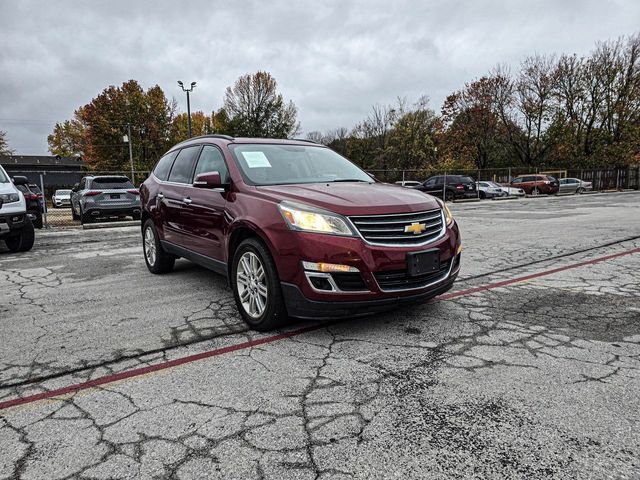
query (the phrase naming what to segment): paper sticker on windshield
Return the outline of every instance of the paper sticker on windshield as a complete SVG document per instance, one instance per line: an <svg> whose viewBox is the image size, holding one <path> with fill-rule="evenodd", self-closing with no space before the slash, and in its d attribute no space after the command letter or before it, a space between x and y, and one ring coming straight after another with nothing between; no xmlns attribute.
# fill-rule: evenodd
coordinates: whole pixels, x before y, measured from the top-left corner
<svg viewBox="0 0 640 480"><path fill-rule="evenodd" d="M265 168L272 167L268 159L263 152L259 151L248 151L246 152L241 152L249 168Z"/></svg>

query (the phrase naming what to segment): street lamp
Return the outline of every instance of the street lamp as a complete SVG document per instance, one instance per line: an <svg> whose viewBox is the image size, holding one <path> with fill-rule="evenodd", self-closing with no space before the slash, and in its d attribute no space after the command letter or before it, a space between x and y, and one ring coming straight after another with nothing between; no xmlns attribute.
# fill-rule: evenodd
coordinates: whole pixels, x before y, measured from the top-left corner
<svg viewBox="0 0 640 480"><path fill-rule="evenodd" d="M190 97L189 95L190 93L196 85L195 81L190 83L190 88L185 88L183 82L178 80L178 84L187 95L187 102L188 124L188 135L190 139L192 135L191 125L190 106Z"/></svg>

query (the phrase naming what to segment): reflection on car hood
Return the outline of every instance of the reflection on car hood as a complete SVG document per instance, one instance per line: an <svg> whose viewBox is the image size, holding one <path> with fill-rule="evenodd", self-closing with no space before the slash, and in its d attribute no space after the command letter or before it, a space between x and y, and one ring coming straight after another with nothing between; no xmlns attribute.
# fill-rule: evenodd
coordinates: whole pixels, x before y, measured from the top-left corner
<svg viewBox="0 0 640 480"><path fill-rule="evenodd" d="M256 187L257 191L273 201L277 202L287 200L311 205L344 215L369 215L414 212L439 208L437 201L431 196L419 191L381 183L346 182L344 183L321 183Z"/></svg>

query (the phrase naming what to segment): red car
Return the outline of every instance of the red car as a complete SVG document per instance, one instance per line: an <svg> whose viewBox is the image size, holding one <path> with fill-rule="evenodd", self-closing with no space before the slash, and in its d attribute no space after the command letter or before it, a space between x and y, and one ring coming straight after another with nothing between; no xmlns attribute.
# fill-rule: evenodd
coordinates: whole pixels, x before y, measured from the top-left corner
<svg viewBox="0 0 640 480"><path fill-rule="evenodd" d="M308 141L238 138L221 135L206 135L178 144L162 157L140 189L143 209L142 230L145 261L152 274L172 271L176 257L183 257L227 276L239 310L245 321L255 330L269 330L283 324L289 316L304 318L330 318L364 314L395 307L399 302L429 299L450 289L460 269L460 239L458 227L447 207L439 200L418 191L380 183L346 159L328 148Z"/></svg>

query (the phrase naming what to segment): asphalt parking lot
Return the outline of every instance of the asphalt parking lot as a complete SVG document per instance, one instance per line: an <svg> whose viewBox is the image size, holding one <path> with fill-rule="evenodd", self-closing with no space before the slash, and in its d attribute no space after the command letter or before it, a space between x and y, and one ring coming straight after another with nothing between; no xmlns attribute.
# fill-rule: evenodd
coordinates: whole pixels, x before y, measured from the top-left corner
<svg viewBox="0 0 640 480"><path fill-rule="evenodd" d="M336 322L296 322L284 331L262 334L246 331L222 277L182 260L171 275L153 276L145 269L138 228L39 232L33 251L18 255L0 251L0 478L239 478L307 479L398 478L636 478L640 477L640 193L621 193L453 205L464 244L462 276L449 294L427 304L406 306L385 314Z"/></svg>

